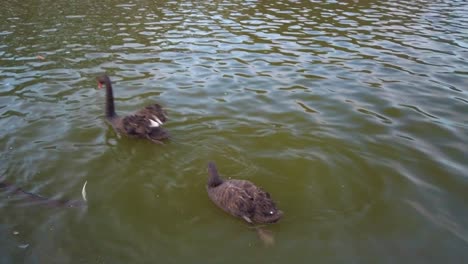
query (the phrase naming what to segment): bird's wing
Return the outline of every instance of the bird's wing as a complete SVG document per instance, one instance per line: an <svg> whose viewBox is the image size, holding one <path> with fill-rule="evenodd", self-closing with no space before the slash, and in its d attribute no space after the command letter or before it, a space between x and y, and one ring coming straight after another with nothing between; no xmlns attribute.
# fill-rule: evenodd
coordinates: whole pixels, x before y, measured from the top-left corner
<svg viewBox="0 0 468 264"><path fill-rule="evenodd" d="M244 181L236 181L227 181L225 189L223 192L224 201L224 205L228 211L237 216L244 218L246 221L251 222L247 219L251 219L254 214L255 207L254 203L254 198L251 194L249 189L252 187Z"/></svg>
<svg viewBox="0 0 468 264"><path fill-rule="evenodd" d="M144 108L135 113L134 115L141 116L148 119L154 127L160 126L161 125L167 121L167 114L165 110L163 109L161 105L157 104L154 104L147 106Z"/></svg>
<svg viewBox="0 0 468 264"><path fill-rule="evenodd" d="M132 116L127 116L122 119L122 124L123 128L128 135L133 136L144 136L148 134L151 130L151 125L150 121L146 118L142 116L136 115L130 115Z"/></svg>

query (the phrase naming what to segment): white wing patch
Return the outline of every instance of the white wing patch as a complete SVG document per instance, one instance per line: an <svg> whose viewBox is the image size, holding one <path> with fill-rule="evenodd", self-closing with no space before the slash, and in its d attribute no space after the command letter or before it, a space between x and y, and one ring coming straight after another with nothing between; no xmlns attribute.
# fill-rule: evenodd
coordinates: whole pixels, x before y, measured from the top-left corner
<svg viewBox="0 0 468 264"><path fill-rule="evenodd" d="M249 223L253 223L251 219L248 217L244 215L245 216L242 216L243 219Z"/></svg>
<svg viewBox="0 0 468 264"><path fill-rule="evenodd" d="M153 115L153 117L152 115L153 119L149 119L150 123L150 127L158 127L162 125L163 123L158 117Z"/></svg>
<svg viewBox="0 0 468 264"><path fill-rule="evenodd" d="M150 127L158 127L161 125L159 123L151 119L149 119L150 123Z"/></svg>

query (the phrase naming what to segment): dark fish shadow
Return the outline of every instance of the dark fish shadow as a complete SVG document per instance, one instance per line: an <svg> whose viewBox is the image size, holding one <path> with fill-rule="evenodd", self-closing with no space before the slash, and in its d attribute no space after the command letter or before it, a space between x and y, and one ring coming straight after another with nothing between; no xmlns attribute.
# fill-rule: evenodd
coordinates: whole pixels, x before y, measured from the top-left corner
<svg viewBox="0 0 468 264"><path fill-rule="evenodd" d="M2 179L0 179L0 192L6 193L9 198L14 197L21 202L21 206L27 206L25 207L34 206L42 206L52 208L82 208L87 209L88 205L87 201L82 199L71 200L65 199L56 199L50 198L34 193L23 190L22 188L17 186ZM83 187L83 194L85 197L85 190Z"/></svg>

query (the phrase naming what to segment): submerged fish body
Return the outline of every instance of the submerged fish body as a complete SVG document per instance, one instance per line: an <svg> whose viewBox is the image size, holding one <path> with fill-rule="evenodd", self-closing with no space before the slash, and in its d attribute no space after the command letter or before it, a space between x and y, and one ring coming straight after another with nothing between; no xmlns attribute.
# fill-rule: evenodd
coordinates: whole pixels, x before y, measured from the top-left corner
<svg viewBox="0 0 468 264"><path fill-rule="evenodd" d="M86 200L78 200L56 199L48 198L35 193L28 192L17 186L13 184L2 180L0 183L0 190L7 192L12 196L22 196L22 200L28 201L32 205L43 205L53 207L81 207L87 205ZM85 192L86 182L83 188L83 192L84 198L86 198L86 190Z"/></svg>

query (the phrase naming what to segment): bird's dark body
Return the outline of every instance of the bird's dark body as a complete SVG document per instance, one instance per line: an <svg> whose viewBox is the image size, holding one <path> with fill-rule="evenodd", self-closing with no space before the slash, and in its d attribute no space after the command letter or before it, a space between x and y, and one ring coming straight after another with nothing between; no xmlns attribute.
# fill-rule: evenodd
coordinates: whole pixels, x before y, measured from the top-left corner
<svg viewBox="0 0 468 264"><path fill-rule="evenodd" d="M161 141L170 137L167 131L160 127L151 127L150 119L154 116L158 117L163 123L167 121L167 118L161 106L157 104L155 104L146 107L134 114L122 117L116 117L108 118L108 120L115 130L120 134L126 135L133 138L137 138L148 139L152 141Z"/></svg>
<svg viewBox="0 0 468 264"><path fill-rule="evenodd" d="M245 180L238 180L234 179L228 180L222 180L218 174L214 163L209 163L209 180L206 188L210 199L220 208L232 215L243 219L250 223L257 223L261 224L266 223L273 223L278 221L282 216L283 212L277 209L275 202L271 199L270 194L266 192L249 181Z"/></svg>
<svg viewBox="0 0 468 264"><path fill-rule="evenodd" d="M167 114L160 104L154 104L150 105L128 116L120 116L115 113L112 85L108 76L104 75L98 78L98 84L106 86L106 104L105 109L107 119L117 133L133 138L147 139L156 143L162 143L162 141L170 137L169 133L160 126L167 121Z"/></svg>

